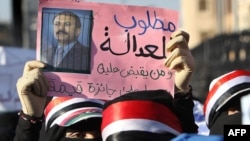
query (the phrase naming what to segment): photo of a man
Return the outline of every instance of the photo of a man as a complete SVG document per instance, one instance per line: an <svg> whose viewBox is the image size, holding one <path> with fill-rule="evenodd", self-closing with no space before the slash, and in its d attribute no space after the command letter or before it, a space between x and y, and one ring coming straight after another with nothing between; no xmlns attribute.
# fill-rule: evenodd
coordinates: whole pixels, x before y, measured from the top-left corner
<svg viewBox="0 0 250 141"><path fill-rule="evenodd" d="M79 40L80 34L86 32L83 28L84 22L82 25L82 21L83 22L87 20L89 21L84 24L89 23L88 39L90 39L90 34L91 20L92 20L88 14L87 18L83 15L81 23L81 18L75 13L69 10L61 11L55 14L52 19L51 13L48 17L49 21L50 19L53 24L52 29L49 29L49 25L45 30L53 30L53 39L51 44L48 43L42 46L43 48L41 52L41 60L49 65L48 70L63 72L79 72L88 73L90 70L90 41L88 42L88 46L82 44ZM42 35L44 43L46 40L46 35L44 34ZM45 31L48 35L50 33ZM85 37L82 36L81 39Z"/></svg>

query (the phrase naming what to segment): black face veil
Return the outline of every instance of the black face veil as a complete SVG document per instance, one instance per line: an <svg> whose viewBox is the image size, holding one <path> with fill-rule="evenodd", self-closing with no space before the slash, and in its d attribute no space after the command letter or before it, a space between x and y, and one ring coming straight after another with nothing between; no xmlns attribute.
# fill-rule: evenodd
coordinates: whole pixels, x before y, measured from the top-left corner
<svg viewBox="0 0 250 141"><path fill-rule="evenodd" d="M228 115L227 111L225 111L221 113L214 122L211 126L210 131L210 135L224 135L224 125L230 125L234 124L239 125L241 124L241 114L240 112L230 115Z"/></svg>

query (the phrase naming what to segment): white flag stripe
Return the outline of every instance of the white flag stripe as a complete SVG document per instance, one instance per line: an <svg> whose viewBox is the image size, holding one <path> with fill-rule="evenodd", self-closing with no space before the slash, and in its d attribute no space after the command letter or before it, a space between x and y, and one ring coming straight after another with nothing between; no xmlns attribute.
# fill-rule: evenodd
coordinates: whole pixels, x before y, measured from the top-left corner
<svg viewBox="0 0 250 141"><path fill-rule="evenodd" d="M205 115L206 123L208 124L209 119L209 115L211 111L211 110L215 103L224 93L230 89L230 88L242 83L250 82L250 77L248 76L238 76L240 77L236 77L222 84L213 95L210 99L208 103L206 108Z"/></svg>
<svg viewBox="0 0 250 141"><path fill-rule="evenodd" d="M55 113L68 106L74 104L83 102L83 99L77 99L73 98L73 99L68 100L59 104L54 106L55 107L51 107L52 109L51 108L49 112L48 110L48 116L47 114L46 119L51 119L49 118L55 114ZM87 101L86 99L85 101ZM47 125L47 122L46 123Z"/></svg>
<svg viewBox="0 0 250 141"><path fill-rule="evenodd" d="M171 133L175 135L179 135L181 133L176 130L172 128L167 125L160 122L151 120L143 119L123 119L125 120L120 120L113 122L105 127L104 128L102 131L102 134L103 140L106 140L108 136L112 135L112 134L124 131L144 131L156 133Z"/></svg>
<svg viewBox="0 0 250 141"><path fill-rule="evenodd" d="M80 108L69 111L58 117L54 120L50 126L51 127L55 124L61 125L61 121L62 123L63 121L64 120L68 117L73 113L75 112L89 110L93 110L100 111L101 114L102 110L101 108L91 107L86 107L84 108ZM50 117L48 118L46 118L46 126L48 121L49 121ZM86 115L85 119L89 118L91 115L88 117ZM79 113L78 115L80 115Z"/></svg>
<svg viewBox="0 0 250 141"><path fill-rule="evenodd" d="M55 107L50 107L53 108L49 110L51 111L47 111L48 113L47 117L46 115L46 120L45 124L47 125L49 123L47 123L50 118L57 112L64 108L73 104L81 103L86 102L91 102L98 103L102 105L104 104L104 101L103 101L96 99L81 98L75 97L77 98L73 98L69 100L63 102L59 104L54 106ZM96 108L98 108L97 106ZM99 109L101 109L100 107Z"/></svg>

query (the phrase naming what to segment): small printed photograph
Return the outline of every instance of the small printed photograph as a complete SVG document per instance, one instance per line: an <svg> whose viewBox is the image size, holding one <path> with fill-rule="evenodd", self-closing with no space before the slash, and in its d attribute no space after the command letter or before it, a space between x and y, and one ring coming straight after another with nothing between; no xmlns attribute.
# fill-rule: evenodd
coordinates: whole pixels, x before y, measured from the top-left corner
<svg viewBox="0 0 250 141"><path fill-rule="evenodd" d="M42 23L41 38L40 60L48 64L44 71L63 72L83 73L90 74L91 50L91 34L93 23L93 10L82 10L68 9L46 8L42 8L42 17L41 22Z"/></svg>

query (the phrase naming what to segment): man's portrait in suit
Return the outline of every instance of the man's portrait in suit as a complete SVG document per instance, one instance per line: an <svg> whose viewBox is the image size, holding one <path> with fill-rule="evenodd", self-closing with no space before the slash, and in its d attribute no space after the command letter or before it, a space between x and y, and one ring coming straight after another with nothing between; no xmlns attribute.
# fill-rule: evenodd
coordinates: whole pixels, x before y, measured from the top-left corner
<svg viewBox="0 0 250 141"><path fill-rule="evenodd" d="M92 17L92 12L90 11L78 12L79 14L73 10L62 10L58 12L55 9L53 12L47 9L43 13L43 19L42 23L44 23L42 30L42 39L41 60L49 65L47 68L50 71L67 72L71 72L90 73L90 49L91 45L90 44ZM52 23L52 27L48 24L45 23ZM51 38L51 32L54 35ZM83 43L85 40L85 46Z"/></svg>

